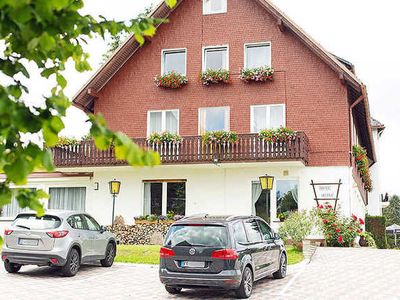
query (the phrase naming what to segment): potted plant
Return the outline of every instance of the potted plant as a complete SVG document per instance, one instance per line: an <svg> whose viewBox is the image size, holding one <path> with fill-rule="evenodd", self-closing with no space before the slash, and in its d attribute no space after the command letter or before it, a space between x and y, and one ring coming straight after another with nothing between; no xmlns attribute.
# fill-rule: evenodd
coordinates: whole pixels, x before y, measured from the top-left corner
<svg viewBox="0 0 400 300"><path fill-rule="evenodd" d="M156 86L165 88L176 89L181 87L187 84L188 82L188 78L184 75L173 71L162 75L157 75L154 79Z"/></svg>
<svg viewBox="0 0 400 300"><path fill-rule="evenodd" d="M367 151L362 147L358 145L354 145L353 148L353 155L355 158L355 163L358 171L364 184L364 189L369 192L371 192L373 188L371 176L369 168L369 163L367 155Z"/></svg>
<svg viewBox="0 0 400 300"><path fill-rule="evenodd" d="M263 140L267 142L287 142L294 139L296 136L296 132L286 127L281 127L277 129L264 129L259 132L259 137Z"/></svg>
<svg viewBox="0 0 400 300"><path fill-rule="evenodd" d="M265 67L242 69L238 78L247 83L252 82L262 82L273 81L274 69L266 66Z"/></svg>
<svg viewBox="0 0 400 300"><path fill-rule="evenodd" d="M178 135L178 134L167 132L164 132L160 133L153 133L149 136L147 140L150 145L153 145L165 143L172 143L179 144L182 140L181 136Z"/></svg>
<svg viewBox="0 0 400 300"><path fill-rule="evenodd" d="M207 132L202 136L202 140L204 144L225 144L229 143L229 144L237 142L238 138L238 136L236 132L230 131L226 131L220 130L222 131L211 131Z"/></svg>
<svg viewBox="0 0 400 300"><path fill-rule="evenodd" d="M201 73L200 76L200 80L203 84L204 85L208 86L212 84L225 83L225 84L230 83L230 72L227 70L220 69L216 70L209 69L206 71Z"/></svg>

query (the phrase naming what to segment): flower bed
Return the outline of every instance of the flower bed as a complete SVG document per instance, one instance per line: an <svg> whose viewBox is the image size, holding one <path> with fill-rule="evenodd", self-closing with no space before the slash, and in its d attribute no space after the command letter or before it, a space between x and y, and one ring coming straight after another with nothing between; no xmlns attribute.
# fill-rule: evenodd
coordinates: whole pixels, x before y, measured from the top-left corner
<svg viewBox="0 0 400 300"><path fill-rule="evenodd" d="M249 82L262 82L273 81L274 69L269 67L261 67L259 68L243 69L241 70L239 78L243 81L248 83Z"/></svg>
<svg viewBox="0 0 400 300"><path fill-rule="evenodd" d="M154 78L155 84L159 87L174 89L179 88L187 84L188 80L186 76L173 71L171 72L163 75L159 75Z"/></svg>
<svg viewBox="0 0 400 300"><path fill-rule="evenodd" d="M281 127L277 129L265 129L260 131L259 136L259 137L265 141L270 142L287 142L294 139L296 136L296 132L288 128L284 127Z"/></svg>
<svg viewBox="0 0 400 300"><path fill-rule="evenodd" d="M200 74L200 81L204 84L202 85L207 85L207 86L212 84L225 83L225 84L230 83L230 72L227 70L217 69L219 70L212 70L210 69Z"/></svg>
<svg viewBox="0 0 400 300"><path fill-rule="evenodd" d="M238 138L238 136L236 132L228 131L212 131L205 133L202 137L202 139L203 143L208 144L216 144L233 143L237 142Z"/></svg>
<svg viewBox="0 0 400 300"><path fill-rule="evenodd" d="M167 143L174 142L172 143L177 143L181 142L182 138L177 134L168 132L164 132L160 133L155 133L151 134L147 140L152 145L157 144L161 144L165 142Z"/></svg>
<svg viewBox="0 0 400 300"><path fill-rule="evenodd" d="M322 226L322 230L328 247L349 247L353 246L356 237L360 235L363 231L361 227L364 223L364 221L353 214L351 218L346 218L339 215L338 212L334 211L331 205L320 205L317 210L317 215L321 218Z"/></svg>
<svg viewBox="0 0 400 300"><path fill-rule="evenodd" d="M357 169L361 176L362 180L364 184L364 189L369 192L371 192L373 188L372 183L372 181L369 168L369 163L366 150L362 147L358 145L354 145L353 148L353 156L354 154Z"/></svg>

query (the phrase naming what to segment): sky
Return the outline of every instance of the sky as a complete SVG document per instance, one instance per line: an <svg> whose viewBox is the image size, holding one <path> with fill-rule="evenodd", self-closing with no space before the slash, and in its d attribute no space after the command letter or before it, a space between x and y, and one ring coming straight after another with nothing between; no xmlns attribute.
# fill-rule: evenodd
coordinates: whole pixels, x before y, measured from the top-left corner
<svg viewBox="0 0 400 300"><path fill-rule="evenodd" d="M381 168L381 180L382 192L396 193L400 194L399 174L400 168L400 137L400 72L400 37L398 33L400 26L400 1L390 0L382 0L378 1L366 0L273 0L273 2L327 50L355 64L357 75L367 87L370 105L371 115L383 123L386 127L377 149ZM90 0L86 0L84 12L93 15L103 15L108 18L119 20L126 20L134 17L146 7L153 3L157 4L160 0ZM69 68L65 74L68 80L67 94L72 97L100 65L102 54L106 52L106 43L99 39L90 40L86 50L91 54L90 61L93 71L80 74ZM89 132L85 114L76 108L72 107L68 111L65 121L66 125L63 135L79 137ZM41 94L43 85L37 84L34 92Z"/></svg>

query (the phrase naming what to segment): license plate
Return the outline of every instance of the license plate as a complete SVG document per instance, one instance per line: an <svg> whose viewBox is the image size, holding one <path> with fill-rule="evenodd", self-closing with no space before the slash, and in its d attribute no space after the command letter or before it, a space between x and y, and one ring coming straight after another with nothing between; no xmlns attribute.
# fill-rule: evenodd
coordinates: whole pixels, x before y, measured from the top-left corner
<svg viewBox="0 0 400 300"><path fill-rule="evenodd" d="M38 242L40 242L36 239L19 239L19 245L32 246L38 246Z"/></svg>
<svg viewBox="0 0 400 300"><path fill-rule="evenodd" d="M205 266L205 262L191 261L182 261L181 263L181 267L188 268L204 268Z"/></svg>

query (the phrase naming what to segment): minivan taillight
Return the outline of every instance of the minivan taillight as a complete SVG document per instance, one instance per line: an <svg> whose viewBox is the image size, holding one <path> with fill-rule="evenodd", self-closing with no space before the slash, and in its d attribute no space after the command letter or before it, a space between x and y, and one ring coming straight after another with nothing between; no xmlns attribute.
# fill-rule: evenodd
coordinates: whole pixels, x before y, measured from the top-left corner
<svg viewBox="0 0 400 300"><path fill-rule="evenodd" d="M223 249L221 250L217 250L212 252L211 257L216 259L225 260L235 260L239 257L235 249Z"/></svg>
<svg viewBox="0 0 400 300"><path fill-rule="evenodd" d="M161 247L160 250L160 257L162 258L166 258L175 256L175 252L171 249L163 247Z"/></svg>
<svg viewBox="0 0 400 300"><path fill-rule="evenodd" d="M13 230L5 229L4 234L4 235L8 235L12 234Z"/></svg>
<svg viewBox="0 0 400 300"><path fill-rule="evenodd" d="M65 230L63 231L58 231L46 232L47 235L52 238L62 238L68 235L69 231Z"/></svg>

